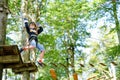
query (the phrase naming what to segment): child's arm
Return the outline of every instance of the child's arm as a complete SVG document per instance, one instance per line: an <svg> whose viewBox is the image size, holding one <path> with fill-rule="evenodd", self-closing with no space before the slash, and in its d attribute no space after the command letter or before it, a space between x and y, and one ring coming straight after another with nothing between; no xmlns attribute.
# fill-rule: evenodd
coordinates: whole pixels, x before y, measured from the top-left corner
<svg viewBox="0 0 120 80"><path fill-rule="evenodd" d="M38 30L38 34L40 34L43 30L44 29L40 26Z"/></svg>
<svg viewBox="0 0 120 80"><path fill-rule="evenodd" d="M40 22L37 22L36 24L38 27L37 33L40 34L43 30L42 26L38 23Z"/></svg>
<svg viewBox="0 0 120 80"><path fill-rule="evenodd" d="M25 27L28 34L30 32L29 25L28 26L28 21L25 17L24 19Z"/></svg>

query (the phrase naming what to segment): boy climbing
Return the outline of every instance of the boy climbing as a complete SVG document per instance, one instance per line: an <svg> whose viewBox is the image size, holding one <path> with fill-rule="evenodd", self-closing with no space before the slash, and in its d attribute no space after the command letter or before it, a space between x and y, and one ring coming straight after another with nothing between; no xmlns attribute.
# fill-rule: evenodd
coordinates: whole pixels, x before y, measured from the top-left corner
<svg viewBox="0 0 120 80"><path fill-rule="evenodd" d="M38 38L37 37L43 30L43 29L40 25L39 27L33 22L32 22L28 24L28 21L25 17L24 19L25 27L27 32L29 35L29 45L24 47L20 49L20 53L25 50L30 49L36 48L41 52L40 55L40 59L37 61L40 66L42 66L43 59L45 51L44 46L42 44L38 43Z"/></svg>

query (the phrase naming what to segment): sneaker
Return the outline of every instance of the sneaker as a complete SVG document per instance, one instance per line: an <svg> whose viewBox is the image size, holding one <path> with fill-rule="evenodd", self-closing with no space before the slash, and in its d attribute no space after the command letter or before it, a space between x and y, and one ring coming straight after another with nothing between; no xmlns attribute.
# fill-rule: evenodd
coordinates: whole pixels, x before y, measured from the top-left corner
<svg viewBox="0 0 120 80"><path fill-rule="evenodd" d="M38 60L40 61L37 61L40 66L43 66L42 60Z"/></svg>
<svg viewBox="0 0 120 80"><path fill-rule="evenodd" d="M21 54L24 50L26 50L28 49L24 47L19 50Z"/></svg>
<svg viewBox="0 0 120 80"><path fill-rule="evenodd" d="M24 49L22 48L21 48L19 51L20 51L21 54Z"/></svg>

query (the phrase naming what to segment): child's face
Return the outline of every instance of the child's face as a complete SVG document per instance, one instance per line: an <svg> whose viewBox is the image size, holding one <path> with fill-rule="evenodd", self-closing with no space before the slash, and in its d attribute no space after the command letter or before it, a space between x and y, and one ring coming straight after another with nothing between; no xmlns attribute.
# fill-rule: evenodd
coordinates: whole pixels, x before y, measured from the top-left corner
<svg viewBox="0 0 120 80"><path fill-rule="evenodd" d="M34 24L30 24L29 28L30 27L31 28L35 28L35 25Z"/></svg>

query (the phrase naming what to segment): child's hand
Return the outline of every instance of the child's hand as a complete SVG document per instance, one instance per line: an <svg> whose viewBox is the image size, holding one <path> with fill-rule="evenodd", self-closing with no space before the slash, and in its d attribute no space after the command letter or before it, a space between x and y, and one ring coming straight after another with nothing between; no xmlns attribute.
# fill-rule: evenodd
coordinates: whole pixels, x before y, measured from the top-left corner
<svg viewBox="0 0 120 80"><path fill-rule="evenodd" d="M31 29L30 32L34 32L36 31Z"/></svg>
<svg viewBox="0 0 120 80"><path fill-rule="evenodd" d="M28 20L27 18L24 18L24 23L29 21Z"/></svg>
<svg viewBox="0 0 120 80"><path fill-rule="evenodd" d="M37 34L37 31L35 30L30 30L30 32L33 32Z"/></svg>

